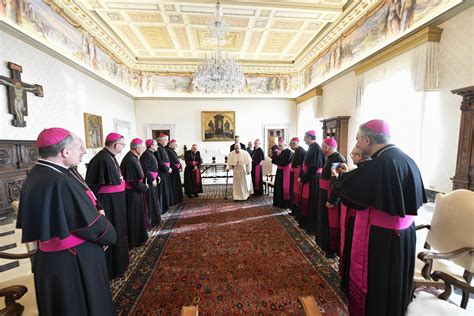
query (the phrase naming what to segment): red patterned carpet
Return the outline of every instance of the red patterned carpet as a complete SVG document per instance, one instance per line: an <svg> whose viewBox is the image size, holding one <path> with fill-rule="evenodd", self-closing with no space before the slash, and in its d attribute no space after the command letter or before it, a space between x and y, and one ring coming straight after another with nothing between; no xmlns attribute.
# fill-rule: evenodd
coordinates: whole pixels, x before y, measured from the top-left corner
<svg viewBox="0 0 474 316"><path fill-rule="evenodd" d="M296 298L303 295L313 295L327 315L347 315L347 307L338 289L337 272L308 238L296 227L290 216L272 207L268 198L251 199L247 202L234 202L229 200L200 198L187 200L171 214L159 231L151 232L152 238L134 258L130 273L124 279L114 282L113 287L117 314L146 315L179 315L182 305L199 305L200 315L231 315L235 314L258 315L299 315L303 314Z"/></svg>

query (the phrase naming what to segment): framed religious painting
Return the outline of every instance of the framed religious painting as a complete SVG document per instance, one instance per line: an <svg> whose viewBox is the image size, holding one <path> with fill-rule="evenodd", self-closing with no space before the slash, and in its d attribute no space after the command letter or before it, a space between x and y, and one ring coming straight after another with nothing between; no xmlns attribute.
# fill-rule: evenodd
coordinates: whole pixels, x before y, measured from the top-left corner
<svg viewBox="0 0 474 316"><path fill-rule="evenodd" d="M235 133L235 111L202 111L202 141L233 141Z"/></svg>
<svg viewBox="0 0 474 316"><path fill-rule="evenodd" d="M95 115L88 113L84 113L85 136L86 148L99 148L103 146L103 133L102 116Z"/></svg>

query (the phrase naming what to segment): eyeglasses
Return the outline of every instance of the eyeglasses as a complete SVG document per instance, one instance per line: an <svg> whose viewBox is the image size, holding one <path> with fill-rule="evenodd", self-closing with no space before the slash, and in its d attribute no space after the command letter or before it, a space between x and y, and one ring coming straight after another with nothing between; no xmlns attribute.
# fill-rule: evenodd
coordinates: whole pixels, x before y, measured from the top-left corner
<svg viewBox="0 0 474 316"><path fill-rule="evenodd" d="M126 143L115 143L121 145L124 147L126 146Z"/></svg>

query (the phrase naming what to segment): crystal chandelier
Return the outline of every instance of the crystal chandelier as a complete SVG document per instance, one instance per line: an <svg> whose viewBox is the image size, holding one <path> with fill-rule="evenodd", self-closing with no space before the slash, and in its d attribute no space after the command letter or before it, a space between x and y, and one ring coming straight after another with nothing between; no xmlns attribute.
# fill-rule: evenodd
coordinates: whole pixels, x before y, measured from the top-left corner
<svg viewBox="0 0 474 316"><path fill-rule="evenodd" d="M240 64L233 58L222 53L221 48L221 42L225 37L228 32L228 26L224 20L223 11L218 1L216 5L216 9L213 20L209 26L209 31L217 41L217 50L209 56L206 55L199 65L196 72L193 76L193 85L198 91L206 93L227 93L240 92L245 85L245 79Z"/></svg>

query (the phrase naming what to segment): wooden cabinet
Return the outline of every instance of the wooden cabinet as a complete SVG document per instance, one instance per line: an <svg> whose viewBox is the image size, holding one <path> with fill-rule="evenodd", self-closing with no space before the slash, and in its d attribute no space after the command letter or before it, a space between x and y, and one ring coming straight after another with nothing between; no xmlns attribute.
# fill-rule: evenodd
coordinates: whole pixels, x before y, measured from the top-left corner
<svg viewBox="0 0 474 316"><path fill-rule="evenodd" d="M338 151L347 159L348 130L348 122L351 116L339 116L322 120L321 121L323 124L323 139L328 138L333 138L337 141L338 147Z"/></svg>
<svg viewBox="0 0 474 316"><path fill-rule="evenodd" d="M0 214L5 214L11 212L11 207L10 206L12 201L18 199L21 189L21 187L29 171L33 166L38 157L38 152L35 141L22 141L0 140Z"/></svg>
<svg viewBox="0 0 474 316"><path fill-rule="evenodd" d="M460 127L458 148L456 170L455 175L453 178L453 189L466 189L474 191L474 86L468 87L451 91L454 94L462 96L461 107L462 114L461 115L461 122Z"/></svg>

